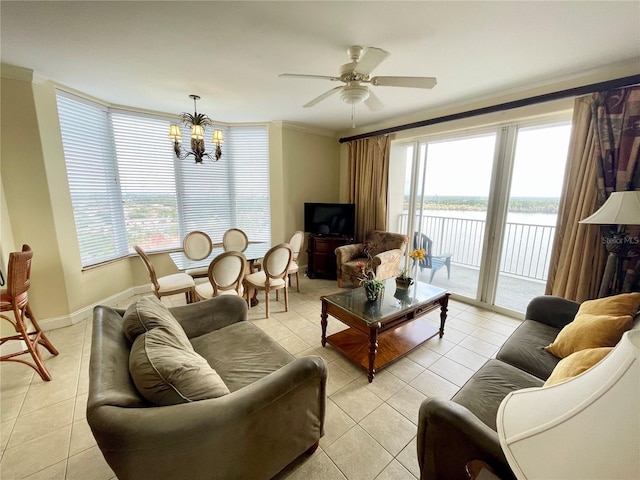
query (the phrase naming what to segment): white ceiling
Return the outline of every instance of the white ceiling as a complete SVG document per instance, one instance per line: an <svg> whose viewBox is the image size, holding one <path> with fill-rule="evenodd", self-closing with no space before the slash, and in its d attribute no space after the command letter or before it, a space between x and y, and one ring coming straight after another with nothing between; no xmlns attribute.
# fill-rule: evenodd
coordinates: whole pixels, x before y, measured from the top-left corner
<svg viewBox="0 0 640 480"><path fill-rule="evenodd" d="M357 126L380 123L399 116L424 111L554 81L621 61L637 62L640 73L640 1L501 2L411 1L223 2L148 2L15 2L1 0L1 62L32 69L37 77L46 77L107 102L168 113L192 112L191 92L202 97L197 109L218 121L233 123L283 120L340 132L351 128L351 109L335 95L310 109L301 106L337 84L328 81L279 78L280 72L337 75L340 65L350 61L345 51L349 45L376 46L392 53L372 75L436 76L439 84L432 90L371 86L386 108L372 114L363 104L356 107Z"/></svg>

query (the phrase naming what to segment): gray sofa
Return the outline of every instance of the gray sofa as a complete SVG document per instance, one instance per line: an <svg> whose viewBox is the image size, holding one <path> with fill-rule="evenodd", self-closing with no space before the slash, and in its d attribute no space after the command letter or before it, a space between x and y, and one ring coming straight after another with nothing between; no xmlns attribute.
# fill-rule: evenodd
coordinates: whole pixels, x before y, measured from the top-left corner
<svg viewBox="0 0 640 480"><path fill-rule="evenodd" d="M323 434L325 412L327 368L323 360L316 356L295 358L248 320L246 303L239 297L223 296L169 310L180 324L194 348L222 378L231 393L219 397L164 406L153 405L139 394L129 372L130 342L123 332L123 311L101 306L94 308L87 421L107 462L120 479L269 479L303 453L314 450Z"/></svg>
<svg viewBox="0 0 640 480"><path fill-rule="evenodd" d="M469 460L484 460L502 480L515 478L502 451L497 433L496 418L499 405L509 392L525 388L542 386L560 360L543 348L553 342L560 330L573 320L579 308L579 304L559 297L543 296L534 298L528 306L524 321L507 340L494 359L490 359L459 391L451 400L432 398L425 400L420 407L417 440L417 450L422 480L458 480L465 477L465 466Z"/></svg>

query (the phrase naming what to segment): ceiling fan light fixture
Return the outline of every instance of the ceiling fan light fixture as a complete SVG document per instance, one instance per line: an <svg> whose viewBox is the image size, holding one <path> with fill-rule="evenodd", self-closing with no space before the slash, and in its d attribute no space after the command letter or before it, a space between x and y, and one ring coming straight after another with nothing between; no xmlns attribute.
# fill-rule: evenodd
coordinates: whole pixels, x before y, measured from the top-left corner
<svg viewBox="0 0 640 480"><path fill-rule="evenodd" d="M369 91L366 86L356 85L349 85L344 87L340 93L340 98L344 103L355 105L364 102L369 96Z"/></svg>

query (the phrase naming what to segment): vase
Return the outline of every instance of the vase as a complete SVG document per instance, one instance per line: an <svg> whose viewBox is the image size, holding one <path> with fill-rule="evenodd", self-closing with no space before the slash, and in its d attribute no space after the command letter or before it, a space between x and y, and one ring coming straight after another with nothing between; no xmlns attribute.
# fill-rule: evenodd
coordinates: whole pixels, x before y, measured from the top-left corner
<svg viewBox="0 0 640 480"><path fill-rule="evenodd" d="M375 282L365 282L364 285L366 296L369 301L374 301L378 299L382 293L384 288L384 284L381 285Z"/></svg>
<svg viewBox="0 0 640 480"><path fill-rule="evenodd" d="M406 290L414 283L414 279L407 277L396 277L395 282L396 280L396 285L397 289L401 289Z"/></svg>

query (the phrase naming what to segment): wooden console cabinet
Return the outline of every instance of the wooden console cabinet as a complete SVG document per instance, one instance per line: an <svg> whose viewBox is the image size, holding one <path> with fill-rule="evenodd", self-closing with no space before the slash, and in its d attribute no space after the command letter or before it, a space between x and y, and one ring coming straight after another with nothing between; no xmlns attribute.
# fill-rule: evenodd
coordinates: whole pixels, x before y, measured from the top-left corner
<svg viewBox="0 0 640 480"><path fill-rule="evenodd" d="M308 241L308 259L307 276L310 278L329 278L336 279L337 271L336 257L334 252L337 247L352 243L353 239L351 237L337 236L322 236L310 235Z"/></svg>

